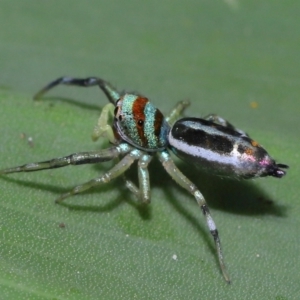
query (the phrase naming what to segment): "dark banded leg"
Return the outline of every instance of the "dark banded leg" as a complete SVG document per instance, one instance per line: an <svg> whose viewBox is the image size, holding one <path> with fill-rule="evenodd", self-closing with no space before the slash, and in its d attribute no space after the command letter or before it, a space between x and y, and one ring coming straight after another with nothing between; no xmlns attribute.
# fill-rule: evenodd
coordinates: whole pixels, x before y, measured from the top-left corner
<svg viewBox="0 0 300 300"><path fill-rule="evenodd" d="M204 119L212 122L216 124L218 124L236 131L242 135L242 136L246 136L249 137L248 134L241 130L236 128L229 122L223 118L215 114L210 114L205 117L204 118Z"/></svg>
<svg viewBox="0 0 300 300"><path fill-rule="evenodd" d="M171 125L176 121L183 112L190 104L191 103L187 100L183 100L183 101L178 102L171 112L166 116L166 121Z"/></svg>
<svg viewBox="0 0 300 300"><path fill-rule="evenodd" d="M120 97L120 95L109 83L102 79L96 77L80 78L65 77L61 77L51 82L34 95L34 99L38 99L43 96L46 92L55 87L59 85L70 85L82 87L86 87L99 86L105 94L110 102L114 104Z"/></svg>
<svg viewBox="0 0 300 300"><path fill-rule="evenodd" d="M219 261L222 273L226 281L230 284L230 279L226 269L222 252L220 240L216 226L210 213L208 207L202 194L192 182L184 175L181 172L174 163L169 153L165 151L158 153L159 158L165 169L168 173L178 184L189 192L194 196L204 215L206 219L207 225L214 239L217 251Z"/></svg>
<svg viewBox="0 0 300 300"><path fill-rule="evenodd" d="M117 157L121 154L124 154L130 151L131 148L126 149L122 149L121 147L117 146L106 149L92 152L84 152L72 154L64 157L54 158L47 161L30 163L15 167L0 170L0 174L6 174L18 172L30 172L42 170L49 169L64 167L70 165L76 165L97 163L109 161Z"/></svg>

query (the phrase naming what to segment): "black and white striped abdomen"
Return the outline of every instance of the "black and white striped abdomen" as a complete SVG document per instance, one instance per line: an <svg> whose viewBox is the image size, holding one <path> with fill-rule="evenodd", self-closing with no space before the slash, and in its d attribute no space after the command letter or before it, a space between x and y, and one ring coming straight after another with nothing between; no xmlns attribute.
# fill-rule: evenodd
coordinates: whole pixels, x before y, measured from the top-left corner
<svg viewBox="0 0 300 300"><path fill-rule="evenodd" d="M273 159L269 155L264 148L245 134L231 128L224 126L199 118L184 118L179 120L174 124L169 133L168 140L171 150L180 158L210 172L223 175L248 178L272 175L280 178L278 167Z"/></svg>

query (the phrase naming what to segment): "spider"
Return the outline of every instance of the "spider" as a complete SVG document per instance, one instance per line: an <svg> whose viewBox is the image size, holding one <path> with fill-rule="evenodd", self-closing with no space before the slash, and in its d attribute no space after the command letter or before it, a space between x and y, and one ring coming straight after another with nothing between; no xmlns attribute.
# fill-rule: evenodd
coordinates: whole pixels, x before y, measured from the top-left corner
<svg viewBox="0 0 300 300"><path fill-rule="evenodd" d="M146 98L136 93L120 93L106 81L97 77L79 78L61 77L51 82L37 93L34 98L39 99L44 93L58 85L71 85L85 87L99 86L110 102L103 108L93 133L93 140L97 140L101 136L106 136L113 146L109 148L96 151L75 153L70 155L41 162L30 163L19 166L1 170L0 174L6 174L18 172L29 172L62 167L70 165L77 165L93 163L99 163L116 159L120 159L110 170L98 177L76 186L68 192L59 197L55 202L60 202L69 197L89 189L106 183L123 174L137 160L138 178L139 187L124 177L126 186L137 198L142 203L150 203L150 184L148 166L152 159L156 155L166 171L179 185L193 195L206 219L206 223L215 243L221 271L226 282L231 283L224 261L218 231L205 200L198 188L178 169L171 157L170 152L187 162L197 165L209 172L241 178L250 178L268 176L280 178L285 175L285 171L280 168L289 168L284 164L277 164L263 147L249 137L244 131L237 129L226 120L212 113L205 118L178 118L185 108L189 105L189 101L180 101L167 117ZM113 125L109 120L113 115Z"/></svg>

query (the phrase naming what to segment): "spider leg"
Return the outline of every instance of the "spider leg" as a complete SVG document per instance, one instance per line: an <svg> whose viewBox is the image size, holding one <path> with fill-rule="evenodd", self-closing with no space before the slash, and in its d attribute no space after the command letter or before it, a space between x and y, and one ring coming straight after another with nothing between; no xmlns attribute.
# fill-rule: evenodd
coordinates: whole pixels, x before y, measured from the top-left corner
<svg viewBox="0 0 300 300"><path fill-rule="evenodd" d="M140 195L140 199L142 203L150 203L150 181L149 177L148 166L152 159L152 156L148 155L149 154L145 154L139 159L138 164L138 175L139 181Z"/></svg>
<svg viewBox="0 0 300 300"><path fill-rule="evenodd" d="M93 141L99 140L97 139L102 136L107 137L110 142L110 143L115 144L116 142L112 127L109 123L109 119L115 115L113 114L115 107L116 106L111 103L107 103L103 108L99 117L97 124L94 128L94 130L92 136Z"/></svg>
<svg viewBox="0 0 300 300"><path fill-rule="evenodd" d="M243 136L249 137L248 134L243 131L239 129L238 129L229 122L223 118L215 114L210 114L203 118L206 120L211 121L213 121L212 122L223 126L234 130L238 132Z"/></svg>
<svg viewBox="0 0 300 300"><path fill-rule="evenodd" d="M131 149L130 145L124 144L106 149L97 151L89 152L84 152L76 153L66 156L52 159L47 161L30 163L15 167L0 170L0 174L6 174L18 172L30 172L42 170L46 169L50 169L68 166L69 165L77 165L93 163L98 163L111 160L117 157L121 154L127 154Z"/></svg>
<svg viewBox="0 0 300 300"><path fill-rule="evenodd" d="M134 149L129 153L124 156L114 167L104 174L80 185L76 186L68 192L64 194L63 194L55 201L58 203L71 196L80 193L89 189L93 187L108 183L109 182L113 179L123 174L133 163L133 162L141 157L142 153L140 150Z"/></svg>
<svg viewBox="0 0 300 300"><path fill-rule="evenodd" d="M174 123L183 112L190 104L191 103L187 100L185 100L178 102L176 105L168 115L166 118L166 120L171 126Z"/></svg>
<svg viewBox="0 0 300 300"><path fill-rule="evenodd" d="M127 188L136 196L139 201L140 202L146 204L150 203L151 199L150 194L150 182L149 177L148 166L152 159L152 158L153 157L148 154L144 154L139 158L138 165L138 172L139 188L131 181L129 180L124 176L125 183Z"/></svg>
<svg viewBox="0 0 300 300"><path fill-rule="evenodd" d="M196 200L202 211L202 212L206 219L207 225L213 238L216 245L218 257L221 269L223 276L228 283L230 283L229 276L226 269L222 252L220 240L216 226L210 213L209 209L203 196L196 186L184 175L181 172L174 163L170 155L167 151L163 151L158 153L159 158L164 167L167 172L172 178L174 180L182 187L195 197Z"/></svg>
<svg viewBox="0 0 300 300"><path fill-rule="evenodd" d="M65 77L61 77L51 82L35 94L33 98L36 100L43 96L46 92L55 87L59 85L70 85L84 87L89 87L96 86L98 85L100 89L104 92L110 102L114 104L120 98L120 94L107 82L104 80L97 77L79 78Z"/></svg>

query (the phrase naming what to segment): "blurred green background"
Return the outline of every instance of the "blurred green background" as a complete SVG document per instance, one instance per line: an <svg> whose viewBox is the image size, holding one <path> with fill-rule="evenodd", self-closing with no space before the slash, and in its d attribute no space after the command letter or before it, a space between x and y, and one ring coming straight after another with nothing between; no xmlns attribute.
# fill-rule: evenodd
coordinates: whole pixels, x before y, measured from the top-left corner
<svg viewBox="0 0 300 300"><path fill-rule="evenodd" d="M221 276L213 243L202 216L193 198L174 183L157 161L151 164L152 204L145 209L136 205L133 196L124 189L123 180L116 180L108 185L69 199L62 205L54 205L54 199L75 185L101 174L110 167L111 163L73 167L41 172L0 176L0 299L274 299L279 300L300 299L299 229L300 225L299 184L299 126L300 32L299 1L220 0L216 1L98 1L42 1L0 0L0 168L6 167L108 146L106 141L92 142L90 137L101 108L108 102L97 88L90 89L59 87L38 102L32 102L32 95L48 82L62 75L81 77L94 75L106 79L121 90L138 91L147 96L166 114L178 100L191 99L192 105L185 114L200 117L212 112L221 115L264 145L273 157L291 167L286 177L281 180L270 178L251 181L228 181L202 174L179 161L178 165L199 187L209 204L220 233L226 262L232 281L228 286ZM130 175L136 176L134 167Z"/></svg>

